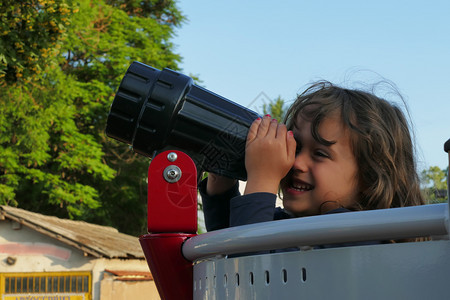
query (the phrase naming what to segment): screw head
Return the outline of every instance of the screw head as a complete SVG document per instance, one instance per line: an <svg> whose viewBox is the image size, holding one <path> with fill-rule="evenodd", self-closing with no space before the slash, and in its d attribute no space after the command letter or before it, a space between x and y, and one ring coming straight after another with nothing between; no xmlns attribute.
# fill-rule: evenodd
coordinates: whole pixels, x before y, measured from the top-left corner
<svg viewBox="0 0 450 300"><path fill-rule="evenodd" d="M167 159L171 162L175 162L173 161L177 160L177 154L175 152L171 152L167 155Z"/></svg>
<svg viewBox="0 0 450 300"><path fill-rule="evenodd" d="M167 171L167 176L169 179L173 179L177 178L178 174L179 174L177 170L175 169L171 169Z"/></svg>

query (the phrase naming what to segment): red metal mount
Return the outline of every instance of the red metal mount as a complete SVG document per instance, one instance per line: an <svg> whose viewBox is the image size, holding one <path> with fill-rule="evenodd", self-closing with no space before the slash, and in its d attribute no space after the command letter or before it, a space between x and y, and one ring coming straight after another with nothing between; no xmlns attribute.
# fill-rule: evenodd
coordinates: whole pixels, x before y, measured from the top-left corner
<svg viewBox="0 0 450 300"><path fill-rule="evenodd" d="M162 300L181 299L192 299L193 293L192 285L193 279L193 264L182 256L181 248L184 241L189 238L196 235L197 227L197 172L195 164L189 156L180 151L166 151L153 158L148 171L148 234L139 237L140 242Z"/></svg>

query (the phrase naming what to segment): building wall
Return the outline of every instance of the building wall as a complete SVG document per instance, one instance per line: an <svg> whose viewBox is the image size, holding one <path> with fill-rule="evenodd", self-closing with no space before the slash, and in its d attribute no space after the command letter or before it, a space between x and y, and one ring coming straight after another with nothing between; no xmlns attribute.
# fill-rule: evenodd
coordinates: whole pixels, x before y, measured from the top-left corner
<svg viewBox="0 0 450 300"><path fill-rule="evenodd" d="M100 300L108 300L112 299L117 300L126 300L130 299L137 300L160 300L159 294L153 281L126 281L116 280L114 275L110 274L106 272L102 281L101 282L101 291Z"/></svg>
<svg viewBox="0 0 450 300"><path fill-rule="evenodd" d="M82 271L92 270L92 257L84 255L84 253L78 249L70 246L38 232L7 219L8 220L0 221L0 257L0 270L3 272L35 272L44 271L48 272L55 271L67 271L71 270ZM8 256L17 258L14 265L8 265L5 260Z"/></svg>
<svg viewBox="0 0 450 300"><path fill-rule="evenodd" d="M11 220L0 220L0 274L5 273L17 273L30 272L34 273L45 272L65 272L88 271L92 274L92 300L109 299L142 299L126 295L127 291L135 293L135 290L141 290L140 295L148 293L148 299L158 299L155 285L153 281L143 281L139 284L135 283L125 284L117 283L106 275L105 269L116 270L141 271L149 271L148 265L144 259L118 259L96 258L86 254L79 249L68 245L56 239L47 236ZM114 293L118 295L124 295L124 298L104 298L103 293L107 294L109 292L102 289L102 285L104 289L112 288ZM106 280L105 284L101 284L104 279Z"/></svg>

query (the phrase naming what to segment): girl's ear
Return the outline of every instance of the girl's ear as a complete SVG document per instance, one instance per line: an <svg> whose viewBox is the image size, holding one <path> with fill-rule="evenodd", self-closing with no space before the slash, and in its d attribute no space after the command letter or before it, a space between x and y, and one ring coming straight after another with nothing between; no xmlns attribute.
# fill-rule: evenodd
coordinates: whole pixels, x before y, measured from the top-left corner
<svg viewBox="0 0 450 300"><path fill-rule="evenodd" d="M367 190L369 187L365 182L360 172L360 170L358 170L357 179L357 186L359 198L358 196L358 202L354 203L352 209L355 210L364 210L364 205L367 201Z"/></svg>

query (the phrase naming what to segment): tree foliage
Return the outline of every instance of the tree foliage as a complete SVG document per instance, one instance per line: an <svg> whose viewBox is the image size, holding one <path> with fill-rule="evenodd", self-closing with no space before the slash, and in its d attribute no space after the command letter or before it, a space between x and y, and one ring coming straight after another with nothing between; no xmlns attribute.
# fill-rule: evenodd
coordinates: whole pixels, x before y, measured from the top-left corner
<svg viewBox="0 0 450 300"><path fill-rule="evenodd" d="M7 83L13 83L20 81L29 82L32 77L41 73L46 66L61 49L61 40L63 39L70 21L71 15L76 12L68 1L54 0L33 0L27 1L5 0L0 3L0 34L1 38L0 47L0 78Z"/></svg>
<svg viewBox="0 0 450 300"><path fill-rule="evenodd" d="M274 118L278 120L278 122L282 122L284 119L285 115L287 111L284 100L279 96L279 97L275 99L268 103L264 103L262 107L264 115L265 114L269 114Z"/></svg>
<svg viewBox="0 0 450 300"><path fill-rule="evenodd" d="M16 205L34 211L79 219L114 226L125 233L143 234L146 222L146 175L149 159L135 154L127 146L105 137L104 132L108 111L118 85L130 63L135 60L160 68L167 67L177 70L180 56L174 53L171 41L175 28L185 20L174 1L166 0L139 1L133 0L84 0L80 1L64 0L11 1L0 3L0 36L0 84L2 91L0 100L0 204Z"/></svg>
<svg viewBox="0 0 450 300"><path fill-rule="evenodd" d="M447 197L447 182L448 166L446 170L442 170L436 166L432 166L425 170L421 171L421 181L424 186L423 191L424 191L427 202L433 203L438 202L442 202L446 201Z"/></svg>

